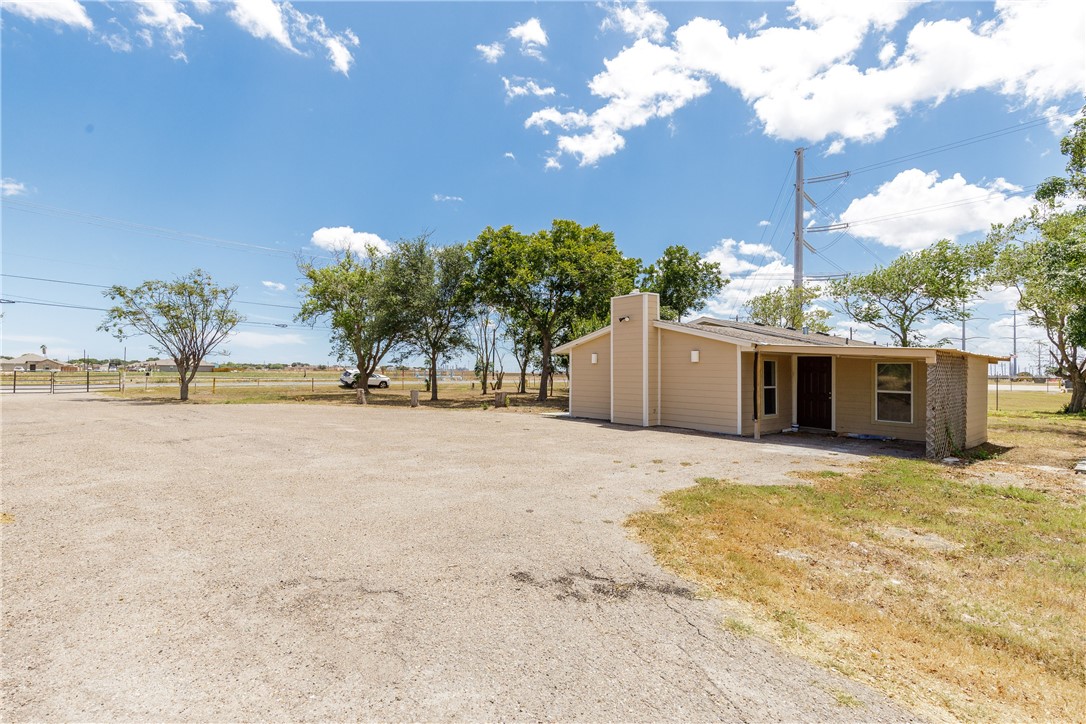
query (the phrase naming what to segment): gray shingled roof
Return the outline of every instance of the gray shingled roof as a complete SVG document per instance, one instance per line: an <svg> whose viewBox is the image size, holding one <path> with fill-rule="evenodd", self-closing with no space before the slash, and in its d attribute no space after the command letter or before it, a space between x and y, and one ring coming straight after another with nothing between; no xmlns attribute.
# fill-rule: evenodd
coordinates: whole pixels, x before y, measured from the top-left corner
<svg viewBox="0 0 1086 724"><path fill-rule="evenodd" d="M700 317L693 321L686 323L667 322L668 323L732 337L760 344L786 344L820 346L839 346L847 344L851 346L875 346L870 343L857 340L849 340L843 337L814 333L804 333L800 330L769 326L752 323L717 319L706 317Z"/></svg>

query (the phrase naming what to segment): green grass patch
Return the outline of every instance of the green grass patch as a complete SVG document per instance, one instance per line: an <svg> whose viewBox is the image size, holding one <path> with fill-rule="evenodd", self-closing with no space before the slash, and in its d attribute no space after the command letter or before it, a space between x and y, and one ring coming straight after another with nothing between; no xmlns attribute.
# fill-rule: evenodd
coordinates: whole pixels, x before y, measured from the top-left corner
<svg viewBox="0 0 1086 724"><path fill-rule="evenodd" d="M856 671L858 677L911 701L949 707L953 716L976 717L976 701L984 701L983 714L1012 717L1069 718L1086 696L1086 644L1081 636L1086 586L1086 509L1082 499L1017 485L979 484L939 465L920 460L878 458L849 475L823 470L805 476L811 485L753 486L700 477L696 486L662 496L664 510L637 514L627 522L665 565L722 595L751 603L781 642L830 666Z"/></svg>

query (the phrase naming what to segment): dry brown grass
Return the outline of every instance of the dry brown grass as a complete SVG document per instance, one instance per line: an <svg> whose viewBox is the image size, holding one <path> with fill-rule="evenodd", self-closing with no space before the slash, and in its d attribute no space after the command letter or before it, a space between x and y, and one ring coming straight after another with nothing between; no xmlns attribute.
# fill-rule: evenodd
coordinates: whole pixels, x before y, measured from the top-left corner
<svg viewBox="0 0 1086 724"><path fill-rule="evenodd" d="M1020 461L987 460L962 469L915 460L875 459L847 475L826 471L808 476L809 485L756 487L708 479L663 497L663 510L638 514L627 522L662 563L729 600L743 613L729 618L726 627L740 634L749 631L777 642L806 657L879 688L923 715L938 719L1081 720L1086 702L1086 617L1086 508L1082 488L1073 475L1029 468L1036 453L1025 450ZM1009 458L1040 435L1060 458L1080 453L1084 421L1030 408L992 417L992 437ZM1035 478L1013 475L1017 469L1033 471ZM989 470L1003 474L989 483Z"/></svg>
<svg viewBox="0 0 1086 724"><path fill-rule="evenodd" d="M123 393L109 392L103 394L114 397L151 402L184 404L258 404L279 403L356 405L357 394L355 390L329 386L317 387L313 390L297 386L217 386L214 393L205 385L191 390L189 402L182 403L178 400L176 388L152 388L146 391L132 386ZM494 409L494 394L490 391L485 395L467 385L439 387L439 401L430 401L428 392L420 391L419 400L422 407L441 409ZM568 394L565 388L560 386L556 394L543 403L536 401L538 390L530 389L526 394L509 394L509 410L521 412L565 411L568 407ZM410 407L410 389L396 389L395 385L387 389L370 389L366 404L386 407Z"/></svg>

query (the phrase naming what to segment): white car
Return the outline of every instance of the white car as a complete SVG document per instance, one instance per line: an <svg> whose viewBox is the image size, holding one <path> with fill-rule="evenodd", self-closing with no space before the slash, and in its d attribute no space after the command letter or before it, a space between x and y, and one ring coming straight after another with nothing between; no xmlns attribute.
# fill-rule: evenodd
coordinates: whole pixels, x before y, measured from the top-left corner
<svg viewBox="0 0 1086 724"><path fill-rule="evenodd" d="M339 380L340 384L345 387L352 388L356 387L356 381L359 371L356 367L352 369L346 369L341 376ZM390 378L384 375L378 373L374 373L369 376L368 387L388 388L390 383Z"/></svg>

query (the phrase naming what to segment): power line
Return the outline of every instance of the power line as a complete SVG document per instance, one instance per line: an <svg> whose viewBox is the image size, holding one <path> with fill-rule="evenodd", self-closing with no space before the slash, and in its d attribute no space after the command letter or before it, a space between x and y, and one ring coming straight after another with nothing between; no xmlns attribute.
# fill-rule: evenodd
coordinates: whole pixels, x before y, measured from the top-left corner
<svg viewBox="0 0 1086 724"><path fill-rule="evenodd" d="M0 273L0 277L55 283L104 289L112 288L111 286L66 280L62 280L11 274L5 273ZM299 307L295 306L261 302L257 302L241 300L233 300L235 303L288 309L300 311Z"/></svg>
<svg viewBox="0 0 1086 724"><path fill-rule="evenodd" d="M7 294L0 302L7 304L24 304L34 306L39 306L101 312L109 312L109 309L44 299ZM293 323L279 322L264 322L245 320L238 325L268 326L280 328L311 329L331 329L328 327L319 327Z"/></svg>
<svg viewBox="0 0 1086 724"><path fill-rule="evenodd" d="M1029 120L1023 123L1013 125L924 149L864 166L851 170L851 175L864 173L906 161L917 159L1018 132L1031 129L1046 124L1054 118L1060 115L1059 113L1050 113Z"/></svg>
<svg viewBox="0 0 1086 724"><path fill-rule="evenodd" d="M992 191L986 195L915 208L875 217L871 217L847 222L850 227L917 215L922 215L952 208L979 203L995 198L1007 198L999 191ZM1009 196L1019 196L1029 191L1037 188L1040 184L1033 184L1022 188L1018 193Z"/></svg>
<svg viewBox="0 0 1086 724"><path fill-rule="evenodd" d="M163 227L155 226L108 217L90 213L46 205L15 198L3 198L3 205L11 209L59 218L65 218L81 223L155 237L220 248L277 256L294 256L295 252L283 249L230 240ZM317 255L314 258L333 259L333 257Z"/></svg>

